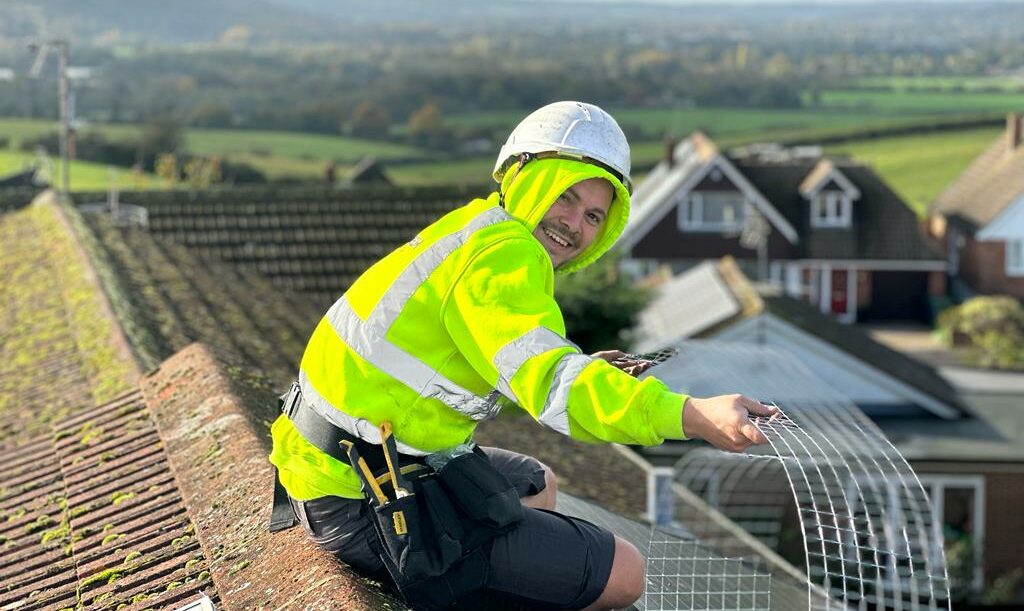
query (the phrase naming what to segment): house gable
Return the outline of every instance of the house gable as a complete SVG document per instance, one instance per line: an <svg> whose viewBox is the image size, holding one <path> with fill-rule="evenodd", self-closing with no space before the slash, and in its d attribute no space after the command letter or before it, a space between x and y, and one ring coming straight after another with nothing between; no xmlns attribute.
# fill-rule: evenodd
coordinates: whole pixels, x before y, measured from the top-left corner
<svg viewBox="0 0 1024 611"><path fill-rule="evenodd" d="M702 134L696 133L675 148L673 164L662 161L638 188L634 198L636 212L616 247L627 252L674 210L679 214L678 209L699 186L721 185L706 189L718 191L733 189L741 193L750 205L766 218L768 222L792 244L799 243L799 235L790 223L724 155Z"/></svg>

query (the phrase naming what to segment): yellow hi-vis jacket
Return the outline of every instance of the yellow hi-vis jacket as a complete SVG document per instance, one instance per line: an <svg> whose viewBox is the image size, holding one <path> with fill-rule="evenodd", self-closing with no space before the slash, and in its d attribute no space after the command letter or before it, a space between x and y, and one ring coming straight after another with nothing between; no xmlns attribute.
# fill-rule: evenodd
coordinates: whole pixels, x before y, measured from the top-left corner
<svg viewBox="0 0 1024 611"><path fill-rule="evenodd" d="M469 441L478 422L495 416L503 398L515 402L542 424L579 440L655 445L667 438L683 439L681 416L686 397L669 391L663 383L650 377L640 381L602 360L584 354L566 338L563 317L553 297L554 273L549 255L531 233L553 203L569 186L594 177L606 178L617 189L607 217L590 247L558 271L573 271L592 263L610 248L623 229L628 215L629 194L611 174L596 166L571 160L541 159L508 172L502 186L506 208L500 207L497 193L452 211L368 269L328 311L311 336L301 363L299 380L305 401L330 422L371 442L380 443L378 424L390 420L400 452L421 456ZM308 444L284 415L272 425L273 449L270 456L288 493L299 501L328 495L361 498L359 480L352 469Z"/></svg>

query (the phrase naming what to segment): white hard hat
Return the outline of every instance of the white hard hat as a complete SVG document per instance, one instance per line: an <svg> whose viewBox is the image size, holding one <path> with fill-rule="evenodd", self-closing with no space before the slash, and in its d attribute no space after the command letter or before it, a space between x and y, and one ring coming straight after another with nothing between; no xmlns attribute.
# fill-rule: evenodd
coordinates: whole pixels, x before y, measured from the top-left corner
<svg viewBox="0 0 1024 611"><path fill-rule="evenodd" d="M545 153L558 157L582 160L602 166L618 178L629 191L632 187L630 178L631 162L629 145L623 131L611 115L595 105L581 102L563 101L547 105L535 111L521 121L511 134L499 153L493 172L494 179L500 183L507 169L525 153L533 157L543 158Z"/></svg>

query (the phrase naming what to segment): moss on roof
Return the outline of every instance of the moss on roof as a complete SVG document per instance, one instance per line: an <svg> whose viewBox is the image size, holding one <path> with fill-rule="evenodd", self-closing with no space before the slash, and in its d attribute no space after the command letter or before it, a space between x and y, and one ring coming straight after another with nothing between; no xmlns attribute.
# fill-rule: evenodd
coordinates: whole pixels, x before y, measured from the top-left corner
<svg viewBox="0 0 1024 611"><path fill-rule="evenodd" d="M119 348L119 329L110 314L87 259L79 248L53 196L41 197L30 207L0 216L0 292L4 297L0 307L0 411L0 446L14 445L48 430L50 423L79 405L100 405L133 388L138 374L131 356Z"/></svg>
<svg viewBox="0 0 1024 611"><path fill-rule="evenodd" d="M80 217L79 230L111 297L111 301L130 343L146 369L156 368L160 362L195 341L203 342L221 353L226 360L268 379L277 387L285 386L294 376L307 339L322 313L317 308L274 287L264 278L190 251L182 246L154 237L143 229L115 227L106 216L89 215Z"/></svg>

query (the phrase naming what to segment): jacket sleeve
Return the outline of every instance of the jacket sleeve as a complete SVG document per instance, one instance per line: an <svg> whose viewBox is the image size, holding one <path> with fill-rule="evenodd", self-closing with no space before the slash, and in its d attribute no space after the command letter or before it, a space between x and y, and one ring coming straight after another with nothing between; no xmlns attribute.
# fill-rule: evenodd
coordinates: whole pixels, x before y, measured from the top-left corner
<svg viewBox="0 0 1024 611"><path fill-rule="evenodd" d="M476 254L449 288L442 310L443 323L462 354L481 376L543 424L562 433L584 441L605 441L656 446L667 438L683 439L681 411L687 397L670 391L662 382L650 376L640 381L600 359L585 355L566 338L563 317L553 297L553 273L547 255L528 239L513 238L488 247Z"/></svg>

